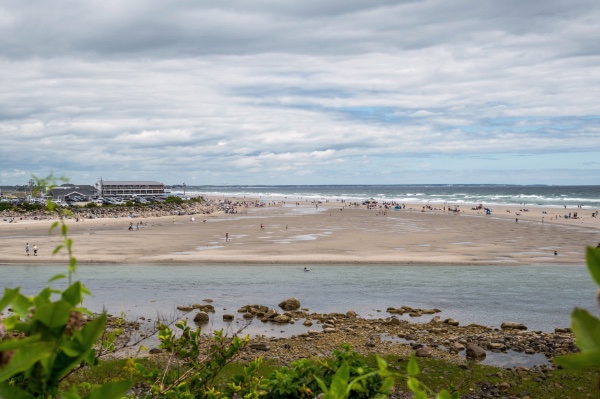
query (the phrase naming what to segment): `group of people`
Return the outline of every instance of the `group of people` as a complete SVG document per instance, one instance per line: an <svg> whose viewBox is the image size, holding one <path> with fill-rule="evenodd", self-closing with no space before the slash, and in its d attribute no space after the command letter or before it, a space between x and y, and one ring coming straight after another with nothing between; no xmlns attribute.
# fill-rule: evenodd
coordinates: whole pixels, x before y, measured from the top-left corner
<svg viewBox="0 0 600 399"><path fill-rule="evenodd" d="M26 243L25 252L26 250L26 255L29 256L30 254L30 247L29 243ZM34 256L37 256L38 249L37 245L34 244L33 247L33 252Z"/></svg>

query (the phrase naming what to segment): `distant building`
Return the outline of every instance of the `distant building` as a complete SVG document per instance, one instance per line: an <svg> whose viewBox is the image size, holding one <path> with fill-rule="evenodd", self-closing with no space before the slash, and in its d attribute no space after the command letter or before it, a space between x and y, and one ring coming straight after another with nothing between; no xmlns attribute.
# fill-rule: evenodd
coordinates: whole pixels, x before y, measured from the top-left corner
<svg viewBox="0 0 600 399"><path fill-rule="evenodd" d="M47 196L50 196L56 200L67 201L76 200L81 198L85 201L98 197L99 193L98 189L95 186L87 185L63 184L63 185L52 188L47 194Z"/></svg>
<svg viewBox="0 0 600 399"><path fill-rule="evenodd" d="M101 196L105 197L117 197L146 196L164 195L166 192L164 184L154 181L118 181L100 180L96 185Z"/></svg>

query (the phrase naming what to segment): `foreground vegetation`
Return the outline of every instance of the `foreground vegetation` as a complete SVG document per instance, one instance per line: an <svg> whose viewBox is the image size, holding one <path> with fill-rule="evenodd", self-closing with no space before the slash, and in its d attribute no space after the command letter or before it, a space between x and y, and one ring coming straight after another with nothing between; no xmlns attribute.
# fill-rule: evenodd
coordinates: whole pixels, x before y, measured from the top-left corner
<svg viewBox="0 0 600 399"><path fill-rule="evenodd" d="M377 356L361 357L348 346L342 346L333 352L330 359L303 359L288 365L279 365L270 360L257 359L245 365L235 360L249 342L249 337L227 337L217 331L208 343L201 337L201 329L189 326L186 321L158 325L154 332L158 337L162 354L151 357L134 356L115 360L120 351L137 347L138 342L119 342L118 338L125 331L119 326L109 331L106 327L107 314L91 315L81 304L89 292L80 281L73 282L77 264L67 226L61 221L52 225L51 230L59 229L63 242L54 251L67 251L70 261L65 274L54 276L49 283L57 280L68 281L67 288L63 290L46 287L35 296L26 297L16 288L6 288L0 300L0 312L9 311L0 321L0 399L64 398L75 399L168 398L172 399L215 398L313 398L318 396L324 399L410 397L403 394L409 392L416 398L435 397L439 399L489 397L572 398L599 397L596 382L600 360L600 320L585 310L577 309L573 312L573 327L581 353L558 358L557 362L566 369L535 369L517 368L508 370L473 364L467 366L453 365L439 360ZM588 264L593 277L600 284L600 250L588 249ZM37 185L44 186L49 182L42 180ZM49 211L56 207L49 202ZM61 208L61 215L70 212Z"/></svg>

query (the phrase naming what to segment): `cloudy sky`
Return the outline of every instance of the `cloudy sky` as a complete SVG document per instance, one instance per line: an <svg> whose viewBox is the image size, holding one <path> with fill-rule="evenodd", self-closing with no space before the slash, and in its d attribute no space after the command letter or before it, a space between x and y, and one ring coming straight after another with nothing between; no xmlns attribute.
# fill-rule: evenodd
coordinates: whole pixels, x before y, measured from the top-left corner
<svg viewBox="0 0 600 399"><path fill-rule="evenodd" d="M37 1L3 0L0 4L0 185L24 184L32 175L41 176L51 173L68 176L72 182L92 184L99 180L156 180L169 184L404 184L424 183L600 184L600 2L594 0L519 1L453 0L398 1L374 0L242 0L232 1L174 0L55 0Z"/></svg>

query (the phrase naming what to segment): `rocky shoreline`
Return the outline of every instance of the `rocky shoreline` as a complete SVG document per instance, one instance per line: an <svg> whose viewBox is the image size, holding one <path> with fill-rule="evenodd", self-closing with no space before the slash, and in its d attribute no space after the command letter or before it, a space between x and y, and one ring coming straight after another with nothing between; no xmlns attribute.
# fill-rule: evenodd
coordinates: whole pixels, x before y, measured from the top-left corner
<svg viewBox="0 0 600 399"><path fill-rule="evenodd" d="M210 214L224 210L223 205L216 201L209 200L205 201L187 201L180 204L172 203L155 203L147 205L127 206L119 206L73 207L68 208L69 213L64 217L68 219L77 219L81 220L86 219L111 218L145 218L167 216L195 215ZM59 218L58 212L53 212L43 209L28 211L19 209L17 210L5 210L0 213L1 220L8 222L14 222L28 220L54 220Z"/></svg>
<svg viewBox="0 0 600 399"><path fill-rule="evenodd" d="M512 351L527 355L542 354L549 360L549 368L553 357L576 352L575 339L570 329L557 328L554 332L528 331L524 324L506 321L499 329L475 324L463 326L456 320L433 316L429 322L419 323L399 319L396 315L404 311L415 317L440 312L440 309L414 309L409 307L387 308L390 316L376 319L360 318L353 310L346 313L311 313L307 308L300 308L300 302L294 298L290 298L279 304L281 311L256 304L241 306L238 311L244 321L256 323L274 323L285 328L285 324L301 323L311 328L308 332L286 338L260 336L253 337L240 358L244 361L250 361L258 357L267 357L285 365L302 358L326 357L341 344L349 344L357 352L363 355L371 354L408 356L412 355L442 359L455 364L465 364L469 361L481 361L490 353L504 353ZM199 325L208 324L215 307L209 304L198 304L178 309L187 312L198 310L191 318ZM233 321L240 316L225 313L222 317L224 321ZM211 334L206 334L207 341Z"/></svg>

